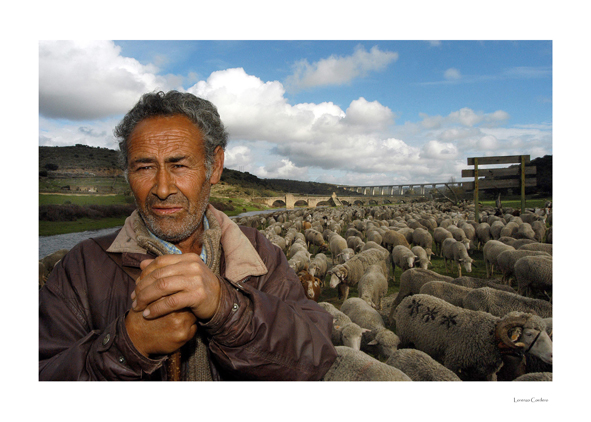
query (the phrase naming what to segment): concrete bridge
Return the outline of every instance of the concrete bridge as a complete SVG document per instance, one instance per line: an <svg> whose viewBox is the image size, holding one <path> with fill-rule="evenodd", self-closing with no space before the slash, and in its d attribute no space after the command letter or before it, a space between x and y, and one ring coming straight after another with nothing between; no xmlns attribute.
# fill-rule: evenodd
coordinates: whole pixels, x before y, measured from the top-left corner
<svg viewBox="0 0 591 422"><path fill-rule="evenodd" d="M441 183L420 183L397 185L367 186L346 186L342 185L337 187L342 189L360 194L364 196L403 196L405 192L410 191L415 195L426 196L428 188L434 189L443 188L447 185L450 186L461 186L464 184L460 182L443 182Z"/></svg>

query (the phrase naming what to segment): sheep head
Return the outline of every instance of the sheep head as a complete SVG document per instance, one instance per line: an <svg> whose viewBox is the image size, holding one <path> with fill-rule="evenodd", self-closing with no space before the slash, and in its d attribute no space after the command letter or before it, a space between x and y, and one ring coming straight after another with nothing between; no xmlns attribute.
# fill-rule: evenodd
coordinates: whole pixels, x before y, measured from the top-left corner
<svg viewBox="0 0 591 422"><path fill-rule="evenodd" d="M346 279L347 275L347 268L342 265L338 265L334 267L329 271L329 274L331 274L330 285L331 288L335 288Z"/></svg>
<svg viewBox="0 0 591 422"><path fill-rule="evenodd" d="M497 324L495 335L497 341L500 349L511 350L519 349L538 357L547 363L552 363L552 341L545 329L545 324L542 319L538 316L525 313L512 312L500 320Z"/></svg>

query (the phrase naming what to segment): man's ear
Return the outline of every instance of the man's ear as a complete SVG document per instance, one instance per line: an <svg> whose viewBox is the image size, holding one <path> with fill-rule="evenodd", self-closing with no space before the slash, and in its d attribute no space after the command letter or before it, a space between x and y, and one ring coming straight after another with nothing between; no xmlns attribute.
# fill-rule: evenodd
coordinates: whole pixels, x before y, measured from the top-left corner
<svg viewBox="0 0 591 422"><path fill-rule="evenodd" d="M225 154L223 149L219 145L214 152L214 161L212 165L212 171L210 179L210 184L213 185L217 184L220 181L223 170Z"/></svg>

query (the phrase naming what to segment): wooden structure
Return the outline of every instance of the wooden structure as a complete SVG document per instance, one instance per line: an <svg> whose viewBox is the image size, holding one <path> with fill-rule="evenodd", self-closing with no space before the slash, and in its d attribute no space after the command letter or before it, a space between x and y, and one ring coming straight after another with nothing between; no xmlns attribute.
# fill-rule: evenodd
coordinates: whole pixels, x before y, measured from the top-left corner
<svg viewBox="0 0 591 422"><path fill-rule="evenodd" d="M462 177L474 177L474 182L469 182L463 183L463 187L467 190L474 190L475 220L480 223L479 212L478 195L479 189L513 188L521 187L521 212L525 213L525 188L536 186L537 182L537 178L526 178L526 175L536 175L536 166L525 167L525 165L530 162L530 155L518 155L516 156L471 157L467 159L467 165L474 165L474 169L462 170ZM518 163L519 167L479 169L478 165L490 165L511 164ZM509 178L497 179L500 177L509 177L512 176L519 176L519 178Z"/></svg>

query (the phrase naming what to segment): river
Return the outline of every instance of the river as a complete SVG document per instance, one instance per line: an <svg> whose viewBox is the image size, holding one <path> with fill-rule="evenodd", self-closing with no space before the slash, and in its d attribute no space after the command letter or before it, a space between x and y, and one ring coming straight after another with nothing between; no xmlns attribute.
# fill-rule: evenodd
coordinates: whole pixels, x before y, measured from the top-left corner
<svg viewBox="0 0 591 422"><path fill-rule="evenodd" d="M88 231L49 236L39 236L39 259L40 259L60 249L70 249L80 242L88 238L106 235L112 233L121 227L115 227L106 229ZM285 211L285 208L270 209L270 210L246 212L230 218L232 219L260 214L267 214L280 211Z"/></svg>

